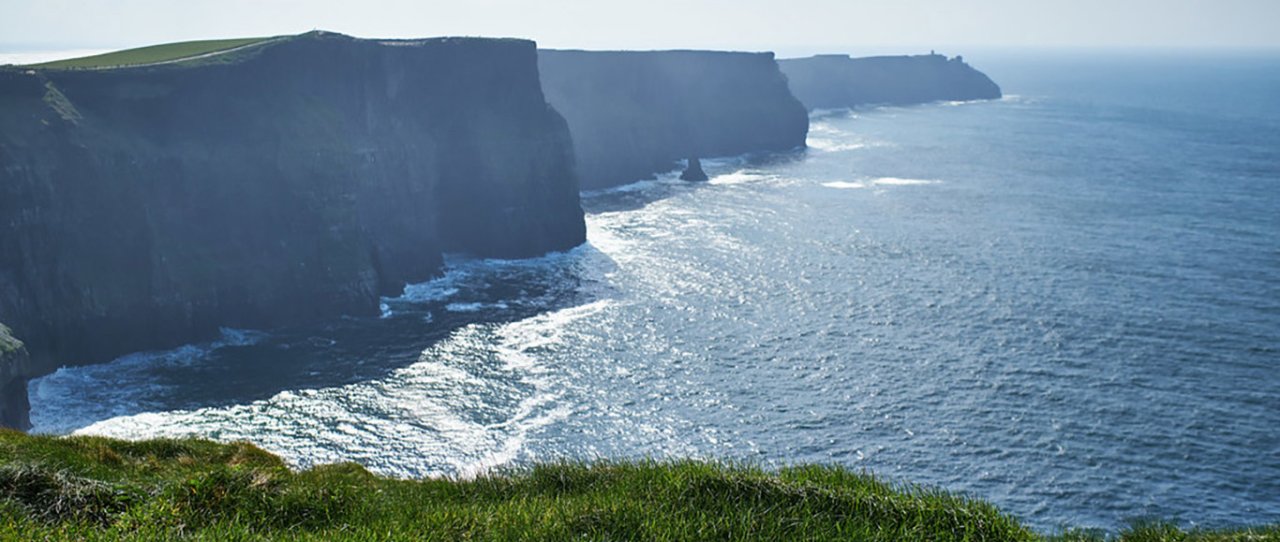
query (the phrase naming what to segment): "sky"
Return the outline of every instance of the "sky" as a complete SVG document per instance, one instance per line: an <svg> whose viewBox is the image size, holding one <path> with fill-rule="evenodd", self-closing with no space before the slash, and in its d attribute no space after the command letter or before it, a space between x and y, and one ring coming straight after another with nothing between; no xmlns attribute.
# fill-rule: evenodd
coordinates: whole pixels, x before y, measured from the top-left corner
<svg viewBox="0 0 1280 542"><path fill-rule="evenodd" d="M649 49L692 48L773 51L784 57L824 52L922 52L929 49L958 54L969 48L1051 48L1074 47L1149 48L1280 48L1280 0L608 0L111 0L0 0L0 53L80 49L111 49L187 40L289 34L321 29L362 37L495 36L531 38L544 47L599 49Z"/></svg>

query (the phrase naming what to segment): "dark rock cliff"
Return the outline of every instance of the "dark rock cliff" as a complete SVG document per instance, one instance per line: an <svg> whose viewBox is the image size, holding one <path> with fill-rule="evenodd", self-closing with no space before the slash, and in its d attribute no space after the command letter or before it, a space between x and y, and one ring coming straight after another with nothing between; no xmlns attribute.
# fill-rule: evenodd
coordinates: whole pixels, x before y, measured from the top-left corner
<svg viewBox="0 0 1280 542"><path fill-rule="evenodd" d="M809 122L804 107L792 96L772 54L698 51L604 52L540 50L539 62L546 99L566 118L572 132L582 186L586 189L608 187L651 177L655 173L669 171L689 156L714 157L761 151L785 151L804 146Z"/></svg>
<svg viewBox="0 0 1280 542"><path fill-rule="evenodd" d="M585 240L568 127L541 94L534 43L520 40L454 39L375 41L317 32L273 41L225 56L182 63L112 70L0 70L0 317L26 344L31 366L14 373L0 359L0 376L23 379L49 372L58 365L100 362L131 351L166 347L209 338L220 326L266 328L349 314L375 314L379 294L396 293L406 281L424 280L439 271L444 250L496 257L521 257L570 248ZM0 404L16 404L12 381L0 381Z"/></svg>
<svg viewBox="0 0 1280 542"><path fill-rule="evenodd" d="M12 336L11 329L0 323L0 427L9 427L25 429L29 426L28 412L29 408L28 399L25 387L26 379L36 373L23 343Z"/></svg>
<svg viewBox="0 0 1280 542"><path fill-rule="evenodd" d="M873 104L904 105L946 100L996 99L1001 97L1000 88L984 74L965 63L961 57L949 59L943 55L931 54L916 56L894 56L851 58L845 55L821 55L805 58L780 60L779 65L789 80L791 91L810 109L854 107Z"/></svg>
<svg viewBox="0 0 1280 542"><path fill-rule="evenodd" d="M709 179L704 170L702 169L700 159L696 157L692 157L688 159L686 167L680 176L680 180L691 181L705 181Z"/></svg>

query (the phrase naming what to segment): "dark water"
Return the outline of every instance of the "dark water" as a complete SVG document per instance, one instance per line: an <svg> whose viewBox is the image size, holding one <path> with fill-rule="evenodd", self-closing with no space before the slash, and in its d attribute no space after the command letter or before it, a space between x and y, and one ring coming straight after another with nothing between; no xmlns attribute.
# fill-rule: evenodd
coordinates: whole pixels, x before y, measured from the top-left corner
<svg viewBox="0 0 1280 542"><path fill-rule="evenodd" d="M710 184L652 181L586 196L590 243L574 251L529 261L455 261L448 275L386 302L385 317L262 334L230 331L220 343L126 357L110 365L64 370L31 385L37 429L137 437L192 434L257 442L301 465L350 459L399 477L472 473L494 466L563 457L686 456L746 459L766 463L835 462L895 479L936 485L988 499L1040 529L1067 525L1112 528L1148 515L1208 526L1280 521L1280 58L1259 56L1167 58L1124 56L1108 59L1064 56L973 59L1014 95L1002 101L883 109L815 115L808 152L769 159L709 162Z"/></svg>

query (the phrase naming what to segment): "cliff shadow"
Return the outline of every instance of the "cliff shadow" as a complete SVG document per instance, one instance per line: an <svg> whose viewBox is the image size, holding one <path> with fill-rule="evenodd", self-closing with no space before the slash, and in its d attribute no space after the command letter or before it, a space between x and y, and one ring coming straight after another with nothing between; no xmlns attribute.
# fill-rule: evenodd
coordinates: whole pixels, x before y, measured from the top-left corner
<svg viewBox="0 0 1280 542"><path fill-rule="evenodd" d="M268 399L284 391L330 388L383 379L417 362L437 345L467 326L499 326L611 296L612 289L604 277L617 266L612 259L587 243L571 250L528 260L482 260L453 255L442 278L407 286L404 296L383 299L383 317L343 317L321 324L274 329L266 333L227 333L237 339L165 351L130 354L106 364L70 368L32 384L33 416L37 431L65 433L111 418L152 412L224 407Z"/></svg>

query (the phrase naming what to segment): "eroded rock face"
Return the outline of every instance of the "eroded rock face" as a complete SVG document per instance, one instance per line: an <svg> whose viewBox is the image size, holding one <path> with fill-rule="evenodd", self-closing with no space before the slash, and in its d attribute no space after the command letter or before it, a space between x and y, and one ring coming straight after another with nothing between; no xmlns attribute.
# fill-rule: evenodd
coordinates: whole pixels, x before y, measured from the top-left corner
<svg viewBox="0 0 1280 542"><path fill-rule="evenodd" d="M1001 90L989 77L966 64L960 56L949 59L941 54L913 56L892 56L853 58L846 55L821 55L805 58L780 60L779 65L788 78L791 90L808 109L844 108L875 104L905 105L938 101L996 99L1001 98Z"/></svg>
<svg viewBox="0 0 1280 542"><path fill-rule="evenodd" d="M805 108L792 95L772 53L744 53L701 51L611 52L539 50L539 64L548 101L567 119L572 135L583 189L594 189L614 186L652 177L656 173L670 171L688 156L715 157L765 151L780 152L804 147L809 122Z"/></svg>
<svg viewBox="0 0 1280 542"><path fill-rule="evenodd" d="M567 124L542 96L534 43L522 40L444 39L405 41L359 40L331 33L313 33L279 40L200 63L92 71L0 69L0 313L24 341L39 375L59 365L93 363L137 350L163 348L209 338L221 327L265 328L377 311L379 294L396 294L405 282L425 280L440 270L443 250L492 257L524 257L570 248L586 239Z"/></svg>
<svg viewBox="0 0 1280 542"><path fill-rule="evenodd" d="M9 328L0 323L0 427L26 429L30 426L29 419L29 405L26 385L27 379L34 371L24 344L13 336Z"/></svg>

